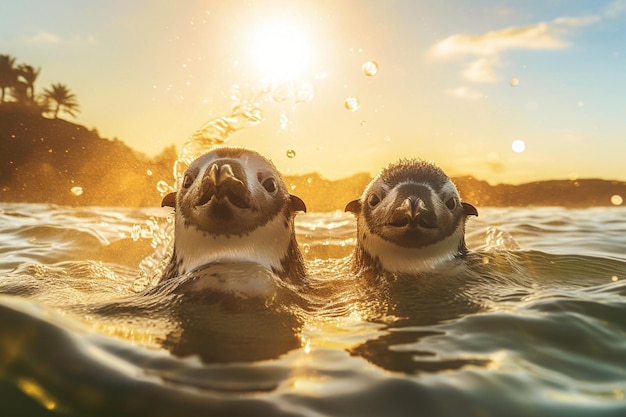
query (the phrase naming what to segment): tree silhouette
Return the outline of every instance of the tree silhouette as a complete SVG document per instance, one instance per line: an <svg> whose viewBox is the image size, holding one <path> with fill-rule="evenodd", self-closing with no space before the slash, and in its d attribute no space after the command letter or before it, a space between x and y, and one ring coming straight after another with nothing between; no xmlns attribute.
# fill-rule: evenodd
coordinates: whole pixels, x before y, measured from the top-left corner
<svg viewBox="0 0 626 417"><path fill-rule="evenodd" d="M32 66L28 64L20 64L17 68L18 75L23 81L26 85L26 90L27 96L31 101L35 101L34 85L37 78L41 70L41 68L36 69Z"/></svg>
<svg viewBox="0 0 626 417"><path fill-rule="evenodd" d="M0 103L5 103L5 93L8 88L12 88L16 86L18 79L18 73L15 67L15 58L9 55L0 55Z"/></svg>
<svg viewBox="0 0 626 417"><path fill-rule="evenodd" d="M52 84L51 89L44 89L43 97L46 103L50 105L50 109L49 111L53 113L53 116L56 120L60 111L63 111L75 118L75 113L79 111L79 106L75 95L62 83Z"/></svg>

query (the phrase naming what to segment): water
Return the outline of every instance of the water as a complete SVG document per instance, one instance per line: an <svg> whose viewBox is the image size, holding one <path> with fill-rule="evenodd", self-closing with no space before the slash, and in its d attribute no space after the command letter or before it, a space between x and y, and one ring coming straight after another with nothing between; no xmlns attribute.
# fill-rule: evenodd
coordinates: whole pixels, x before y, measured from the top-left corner
<svg viewBox="0 0 626 417"><path fill-rule="evenodd" d="M311 213L297 216L297 234L310 270L310 285L306 292L283 284L255 265L212 266L192 280L188 277L156 287L149 272L157 271L169 230L168 209L83 208L1 203L0 209L0 415L145 416L197 415L314 416L626 416L626 212L625 208L567 210L560 208L499 209L479 208L480 217L468 221L467 241L472 255L436 273L417 277L400 277L389 283L362 282L351 275L347 257L354 245L355 221L344 213ZM228 273L227 282L211 279ZM235 293L231 289L244 287L249 290Z"/></svg>

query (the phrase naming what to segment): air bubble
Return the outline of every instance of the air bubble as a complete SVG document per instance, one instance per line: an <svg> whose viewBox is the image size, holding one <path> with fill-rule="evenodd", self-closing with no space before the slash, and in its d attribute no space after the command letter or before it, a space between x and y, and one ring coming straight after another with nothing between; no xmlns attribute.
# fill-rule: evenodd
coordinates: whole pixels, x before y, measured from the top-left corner
<svg viewBox="0 0 626 417"><path fill-rule="evenodd" d="M311 249L310 245L305 243L305 244L302 245L302 249L305 254L309 253Z"/></svg>
<svg viewBox="0 0 626 417"><path fill-rule="evenodd" d="M364 74L365 75L370 77L376 75L378 71L378 64L374 61L366 61L362 66L362 70Z"/></svg>
<svg viewBox="0 0 626 417"><path fill-rule="evenodd" d="M347 97L344 103L345 108L350 111L357 111L360 107L360 103L357 97Z"/></svg>
<svg viewBox="0 0 626 417"><path fill-rule="evenodd" d="M296 154L296 151L292 149L290 149L286 151L286 156L289 158L295 158Z"/></svg>
<svg viewBox="0 0 626 417"><path fill-rule="evenodd" d="M76 187L72 187L70 191L74 196L81 196L83 193L83 188L79 186L74 186Z"/></svg>

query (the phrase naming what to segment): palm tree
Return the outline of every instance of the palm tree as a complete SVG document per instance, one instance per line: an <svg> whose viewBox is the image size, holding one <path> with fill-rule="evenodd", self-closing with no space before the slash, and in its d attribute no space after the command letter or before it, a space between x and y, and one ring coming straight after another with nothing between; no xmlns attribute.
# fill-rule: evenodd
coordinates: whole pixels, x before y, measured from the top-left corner
<svg viewBox="0 0 626 417"><path fill-rule="evenodd" d="M75 112L79 112L79 106L75 95L62 83L52 84L51 89L44 89L43 98L49 104L54 104L50 111L53 112L54 118L58 119L58 114L61 110L67 113L73 117L75 117Z"/></svg>
<svg viewBox="0 0 626 417"><path fill-rule="evenodd" d="M32 66L28 64L22 64L17 67L17 71L20 78L21 77L26 84L27 96L30 100L34 101L35 97L34 90L34 85L37 78L41 70L41 68L36 69Z"/></svg>
<svg viewBox="0 0 626 417"><path fill-rule="evenodd" d="M18 74L15 65L15 58L9 55L0 55L0 103L5 103L5 93L6 89L14 87L17 83L17 78Z"/></svg>

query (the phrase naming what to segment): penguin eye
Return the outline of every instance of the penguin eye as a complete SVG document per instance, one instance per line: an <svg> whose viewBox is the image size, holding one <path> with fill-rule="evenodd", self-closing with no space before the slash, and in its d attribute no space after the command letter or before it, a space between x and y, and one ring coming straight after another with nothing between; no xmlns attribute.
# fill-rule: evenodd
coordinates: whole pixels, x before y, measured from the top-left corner
<svg viewBox="0 0 626 417"><path fill-rule="evenodd" d="M380 198L375 194L370 194L367 201L370 207L372 208L376 206L380 201Z"/></svg>
<svg viewBox="0 0 626 417"><path fill-rule="evenodd" d="M445 203L448 209L452 210L456 207L457 203L457 199L454 197L453 197L449 199Z"/></svg>
<svg viewBox="0 0 626 417"><path fill-rule="evenodd" d="M271 177L269 177L264 180L263 179L262 185L268 193L272 193L276 192L277 188L277 184L275 178Z"/></svg>
<svg viewBox="0 0 626 417"><path fill-rule="evenodd" d="M193 182L193 178L188 174L185 174L182 185L182 187L186 189L190 187Z"/></svg>

